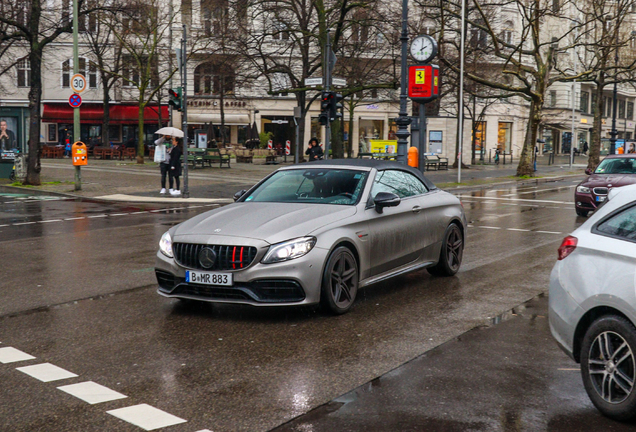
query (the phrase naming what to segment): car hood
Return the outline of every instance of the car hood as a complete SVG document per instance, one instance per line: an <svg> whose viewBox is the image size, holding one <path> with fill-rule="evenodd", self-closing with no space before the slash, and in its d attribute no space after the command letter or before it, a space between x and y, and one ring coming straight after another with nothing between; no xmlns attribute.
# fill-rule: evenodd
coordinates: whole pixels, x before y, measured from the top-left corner
<svg viewBox="0 0 636 432"><path fill-rule="evenodd" d="M587 187L607 187L608 185L612 185L612 187L617 187L624 186L632 184L636 184L636 174L593 174L580 184Z"/></svg>
<svg viewBox="0 0 636 432"><path fill-rule="evenodd" d="M177 226L174 232L174 237L194 235L198 236L202 235L259 239L271 244L307 235L324 226L355 215L357 210L355 206L316 204L239 202L201 214L190 219Z"/></svg>

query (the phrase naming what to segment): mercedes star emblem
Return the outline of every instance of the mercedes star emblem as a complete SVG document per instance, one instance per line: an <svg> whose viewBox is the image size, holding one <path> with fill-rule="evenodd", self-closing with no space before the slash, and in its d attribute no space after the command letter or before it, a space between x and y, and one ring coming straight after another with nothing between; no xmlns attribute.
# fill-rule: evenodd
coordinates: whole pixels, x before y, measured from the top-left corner
<svg viewBox="0 0 636 432"><path fill-rule="evenodd" d="M216 259L216 254L213 249L208 247L204 247L199 253L198 257L200 263L203 268L208 269L212 268L214 266Z"/></svg>

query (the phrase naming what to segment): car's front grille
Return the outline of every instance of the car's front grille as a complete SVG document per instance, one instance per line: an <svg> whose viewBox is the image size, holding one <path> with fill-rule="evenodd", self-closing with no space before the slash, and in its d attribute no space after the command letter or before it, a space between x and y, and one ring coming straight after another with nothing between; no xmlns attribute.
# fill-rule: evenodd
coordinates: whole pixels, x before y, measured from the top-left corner
<svg viewBox="0 0 636 432"><path fill-rule="evenodd" d="M160 287L165 290L172 290L175 285L175 277L173 274L163 271L159 270L155 270L157 280Z"/></svg>
<svg viewBox="0 0 636 432"><path fill-rule="evenodd" d="M197 269L211 271L221 271L238 270L248 267L256 257L257 251L256 247L239 246L213 245L182 243L173 243L173 251L175 259L179 264L187 268ZM216 257L212 266L207 268L202 266L199 259L199 253L206 247L212 249Z"/></svg>
<svg viewBox="0 0 636 432"><path fill-rule="evenodd" d="M606 187L597 187L592 189L595 195L607 195L608 193L608 188Z"/></svg>

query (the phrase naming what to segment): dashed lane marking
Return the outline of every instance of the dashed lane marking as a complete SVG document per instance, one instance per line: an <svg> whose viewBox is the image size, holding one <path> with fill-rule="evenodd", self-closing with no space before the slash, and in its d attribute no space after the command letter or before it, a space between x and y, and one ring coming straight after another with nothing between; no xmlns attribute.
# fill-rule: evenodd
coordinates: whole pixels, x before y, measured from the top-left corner
<svg viewBox="0 0 636 432"><path fill-rule="evenodd" d="M484 197L474 196L458 195L458 198L463 199L491 200L509 201L513 201L517 202L521 201L526 202L542 203L563 204L574 204L574 201L566 201L544 200L528 199L514 198L492 197Z"/></svg>
<svg viewBox="0 0 636 432"><path fill-rule="evenodd" d="M82 217L67 218L63 219L66 221L79 220L87 218L83 216L82 216Z"/></svg>
<svg viewBox="0 0 636 432"><path fill-rule="evenodd" d="M561 235L564 233L560 232L538 230L532 231L534 230L515 228L508 228L488 226L482 226L468 225L468 227L474 228L478 228L494 230L504 230L508 231L527 232L547 234Z"/></svg>
<svg viewBox="0 0 636 432"><path fill-rule="evenodd" d="M496 230L500 230L501 228L501 227L485 226L479 226L479 228L490 229Z"/></svg>
<svg viewBox="0 0 636 432"><path fill-rule="evenodd" d="M81 383L58 387L58 389L84 401L92 405L115 400L127 398L127 396L91 381Z"/></svg>
<svg viewBox="0 0 636 432"><path fill-rule="evenodd" d="M87 216L87 218L101 218L109 216L106 214L100 214L102 215L97 215Z"/></svg>
<svg viewBox="0 0 636 432"><path fill-rule="evenodd" d="M142 428L143 429L148 431L187 422L187 420L180 418L146 404L140 404L119 409L107 411L107 413L127 422Z"/></svg>
<svg viewBox="0 0 636 432"><path fill-rule="evenodd" d="M17 223L11 224L15 226L24 225L34 224L37 222L33 222L34 221L30 222L25 222Z"/></svg>
<svg viewBox="0 0 636 432"><path fill-rule="evenodd" d="M49 363L43 363L43 364L21 367L16 369L43 382L48 382L76 377L79 376L78 375L54 365Z"/></svg>
<svg viewBox="0 0 636 432"><path fill-rule="evenodd" d="M38 221L38 223L45 223L58 222L62 222L62 220L60 219L54 219L52 220Z"/></svg>
<svg viewBox="0 0 636 432"><path fill-rule="evenodd" d="M29 360L37 358L12 347L4 347L0 349L0 363L4 364L22 361Z"/></svg>
<svg viewBox="0 0 636 432"><path fill-rule="evenodd" d="M534 232L540 233L551 234L563 234L560 232L546 231L542 230L538 230Z"/></svg>
<svg viewBox="0 0 636 432"><path fill-rule="evenodd" d="M507 230L514 231L525 232L529 232L532 231L528 229L512 228L507 228Z"/></svg>

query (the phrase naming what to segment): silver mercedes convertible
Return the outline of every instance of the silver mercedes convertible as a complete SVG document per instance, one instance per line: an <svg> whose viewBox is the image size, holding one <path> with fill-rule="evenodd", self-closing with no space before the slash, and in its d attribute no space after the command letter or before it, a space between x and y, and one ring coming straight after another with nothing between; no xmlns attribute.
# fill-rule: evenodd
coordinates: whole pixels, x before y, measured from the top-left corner
<svg viewBox="0 0 636 432"><path fill-rule="evenodd" d="M374 160L344 159L307 163L278 169L249 190L237 192L234 203L199 215L171 228L161 237L155 268L160 294L166 297L213 302L271 306L319 304L332 313L343 314L352 307L359 289L394 276L425 268L433 275L452 276L459 270L463 254L466 220L462 205L456 197L439 189L418 171L402 164Z"/></svg>

